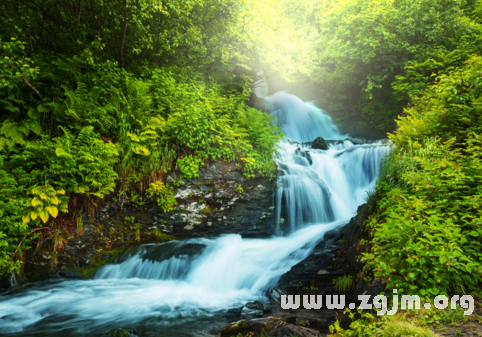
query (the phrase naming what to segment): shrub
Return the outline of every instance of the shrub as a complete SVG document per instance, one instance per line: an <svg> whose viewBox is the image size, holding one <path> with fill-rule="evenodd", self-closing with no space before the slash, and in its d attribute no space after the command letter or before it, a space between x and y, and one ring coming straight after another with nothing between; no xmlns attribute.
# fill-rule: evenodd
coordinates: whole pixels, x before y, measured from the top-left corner
<svg viewBox="0 0 482 337"><path fill-rule="evenodd" d="M476 289L481 279L482 267L481 261L482 211L479 206L482 200L478 187L482 185L482 136L471 134L462 145L465 149L455 147L455 139L443 143L438 139L428 139L417 148L396 151L387 162L398 167L395 179L397 186L382 180L378 182L379 204L379 211L369 219L368 226L373 231L372 251L363 256L367 268L373 270L375 276L387 280L387 286L409 294L432 295L455 293L463 293Z"/></svg>
<svg viewBox="0 0 482 337"><path fill-rule="evenodd" d="M146 191L148 195L151 199L155 198L157 203L159 207L161 207L164 212L167 213L174 210L177 203L176 199L174 198L172 189L169 184L165 184L160 181L150 183L150 187Z"/></svg>

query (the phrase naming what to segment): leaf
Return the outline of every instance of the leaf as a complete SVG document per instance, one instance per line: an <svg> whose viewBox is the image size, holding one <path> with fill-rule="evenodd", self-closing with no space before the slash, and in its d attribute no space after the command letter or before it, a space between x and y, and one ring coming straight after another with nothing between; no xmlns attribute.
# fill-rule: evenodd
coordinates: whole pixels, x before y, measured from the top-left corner
<svg viewBox="0 0 482 337"><path fill-rule="evenodd" d="M36 197L34 197L31 201L31 203L32 207L43 206L43 202Z"/></svg>
<svg viewBox="0 0 482 337"><path fill-rule="evenodd" d="M40 213L40 217L44 224L45 223L47 222L49 218L49 214L47 210L45 209L43 209Z"/></svg>
<svg viewBox="0 0 482 337"><path fill-rule="evenodd" d="M58 147L55 152L58 157L72 157L72 155L66 151L65 150L64 148Z"/></svg>
<svg viewBox="0 0 482 337"><path fill-rule="evenodd" d="M30 213L30 216L32 220L36 220L38 217L38 213L37 213L33 211Z"/></svg>
<svg viewBox="0 0 482 337"><path fill-rule="evenodd" d="M28 216L24 216L23 215L22 220L24 224L28 224L30 221L30 217Z"/></svg>
<svg viewBox="0 0 482 337"><path fill-rule="evenodd" d="M53 206L47 206L46 208L52 217L56 218L58 214L58 210L57 207Z"/></svg>
<svg viewBox="0 0 482 337"><path fill-rule="evenodd" d="M132 140L130 141L136 142L140 142L140 140L138 136L129 132L128 131L127 136Z"/></svg>

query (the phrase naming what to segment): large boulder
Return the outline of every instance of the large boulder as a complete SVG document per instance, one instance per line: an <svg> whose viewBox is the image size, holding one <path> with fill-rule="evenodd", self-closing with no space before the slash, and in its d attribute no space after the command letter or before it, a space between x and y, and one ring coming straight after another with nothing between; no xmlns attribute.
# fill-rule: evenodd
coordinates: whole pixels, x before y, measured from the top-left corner
<svg viewBox="0 0 482 337"><path fill-rule="evenodd" d="M234 324L231 324L224 327L221 332L221 337L226 337L237 336L238 334L253 333L257 335L283 337L289 337L293 336L304 337L320 337L323 335L316 330L311 329L295 325L287 322L279 318L271 317L264 318L240 321Z"/></svg>
<svg viewBox="0 0 482 337"><path fill-rule="evenodd" d="M328 149L328 145L324 138L321 137L317 137L312 143L311 145L313 149L329 150Z"/></svg>

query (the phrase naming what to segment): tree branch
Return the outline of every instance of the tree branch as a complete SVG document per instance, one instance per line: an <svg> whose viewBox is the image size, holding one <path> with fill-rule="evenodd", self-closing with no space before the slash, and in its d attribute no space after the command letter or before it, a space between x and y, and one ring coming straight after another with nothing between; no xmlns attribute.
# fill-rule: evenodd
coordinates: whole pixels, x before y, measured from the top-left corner
<svg viewBox="0 0 482 337"><path fill-rule="evenodd" d="M41 94L38 90L38 89L33 86L25 77L26 76L22 76L22 79L25 84L33 91L34 91L37 96L38 96L40 100L43 100L43 96Z"/></svg>
<svg viewBox="0 0 482 337"><path fill-rule="evenodd" d="M9 264L12 262L18 251L21 246L27 237L36 231L45 229L49 229L49 227L40 227L42 228L37 228L33 230L26 234L20 243L17 247L8 263ZM8 264L7 267L4 272L0 277L0 280L3 279L3 278L7 272L8 268Z"/></svg>

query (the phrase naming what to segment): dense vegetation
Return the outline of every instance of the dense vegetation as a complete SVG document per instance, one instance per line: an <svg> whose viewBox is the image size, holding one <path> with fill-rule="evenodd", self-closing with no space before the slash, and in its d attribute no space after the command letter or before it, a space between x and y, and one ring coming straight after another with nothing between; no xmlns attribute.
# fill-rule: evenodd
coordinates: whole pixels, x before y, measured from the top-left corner
<svg viewBox="0 0 482 337"><path fill-rule="evenodd" d="M22 255L40 233L49 238L69 232L83 214L89 214L107 198L130 191L145 192L166 212L175 207L171 186L161 183L170 169L179 169L182 179L196 178L199 167L209 160L237 161L249 178L257 174L271 176L274 168L273 156L280 134L265 113L248 107L251 83L255 73L249 68L260 61L253 36L258 36L252 25L244 24L250 15L264 6L250 1L240 2L228 0L164 1L39 1L3 1L0 7L0 274L19 269Z"/></svg>
<svg viewBox="0 0 482 337"><path fill-rule="evenodd" d="M377 277L385 279L389 288L398 288L404 292L425 295L464 293L477 289L482 276L482 249L481 205L482 161L481 109L482 57L472 57L464 66L438 78L436 83L414 100L414 104L406 110L407 116L399 119L397 132L390 136L396 146L392 156L386 160L377 186L379 209L369 222L374 234L372 253L365 255L364 259Z"/></svg>
<svg viewBox="0 0 482 337"><path fill-rule="evenodd" d="M454 26L450 34L439 34L440 38L455 42L453 51L441 50L439 57L422 53L405 65L403 75L396 75L391 85L395 95L408 101L403 113L397 120L397 130L388 136L394 143L393 153L384 161L375 192L370 198L373 207L372 214L366 223L371 239L362 243L368 251L361 257L366 266L357 279L371 280L375 277L385 281L388 289L398 289L399 294L416 294L428 301L436 295L473 294L480 296L479 290L482 277L482 196L481 192L482 180L482 58L480 54L479 36L472 34L480 28L482 2L440 2L462 11L462 15L454 16L461 25ZM429 336L434 334L425 326L446 322L450 323L456 313L451 310L442 311L433 309L422 313L411 311L400 313L395 317L377 318L368 313L362 313L362 319L353 321L349 330L345 331L337 325L332 327L337 336L385 336L388 330L392 336L410 335ZM425 47L429 52L434 46L430 44Z"/></svg>

